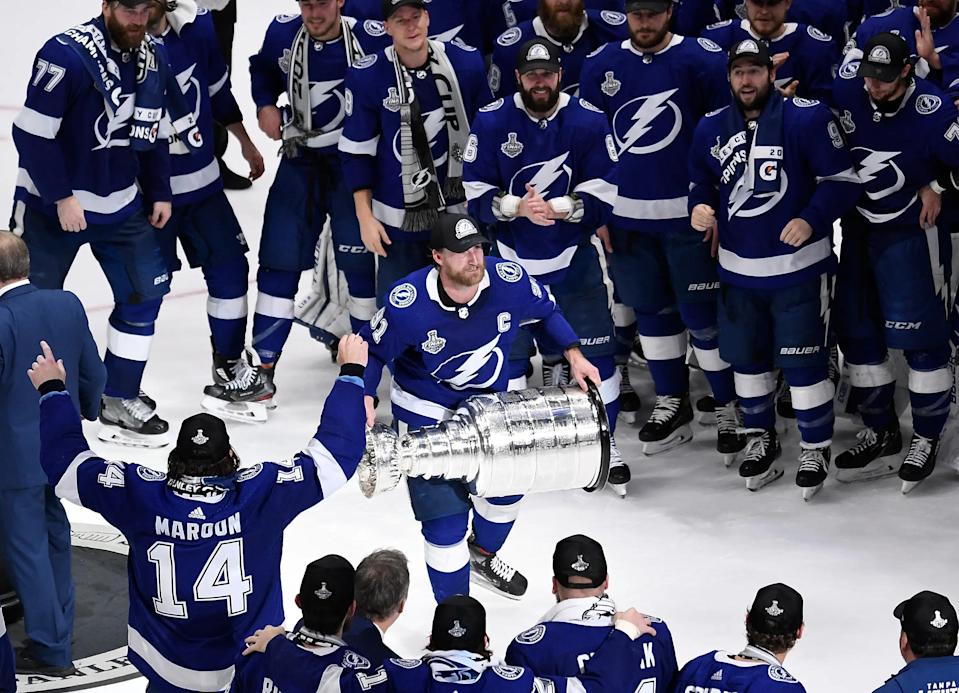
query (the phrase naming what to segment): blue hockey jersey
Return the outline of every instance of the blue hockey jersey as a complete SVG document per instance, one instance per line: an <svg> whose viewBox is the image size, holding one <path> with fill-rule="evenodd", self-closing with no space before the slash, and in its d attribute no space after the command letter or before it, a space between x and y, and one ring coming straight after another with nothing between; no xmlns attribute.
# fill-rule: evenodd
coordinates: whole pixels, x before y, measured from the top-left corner
<svg viewBox="0 0 959 693"><path fill-rule="evenodd" d="M507 664L528 668L540 674L575 676L581 673L585 664L603 644L613 631L612 619L615 612L615 604L608 598L587 597L561 601L548 611L536 626L518 635L509 645L505 658ZM633 676L625 691L668 691L677 671L677 663L671 634L665 623L652 617L652 625L656 632L655 636L645 634L632 642L630 660L633 664Z"/></svg>
<svg viewBox="0 0 959 693"><path fill-rule="evenodd" d="M488 21L484 11L485 0L429 0L427 7L429 14L429 37L442 42L450 42L457 38L468 45L483 50L488 43L487 31ZM383 17L382 0L347 0L343 9L344 14L365 22L369 21L379 23L381 30ZM370 24L371 29L376 24Z"/></svg>
<svg viewBox="0 0 959 693"><path fill-rule="evenodd" d="M306 146L315 151L328 154L336 152L346 116L346 97L347 55L343 36L328 42L311 41L313 49L309 54L310 93L313 129L322 133L307 141ZM276 105L280 96L287 93L294 40L303 24L300 15L278 15L270 24L259 52L250 57L251 86L253 99L257 109ZM385 35L382 26L369 28L366 24L350 20L354 35L363 51L369 53L379 48ZM283 109L285 123L293 119L288 104Z"/></svg>
<svg viewBox="0 0 959 693"><path fill-rule="evenodd" d="M347 116L339 146L345 179L351 190L372 189L372 214L388 228L393 241L400 235L409 240L427 240L430 232L400 232L404 217L404 199L401 181L400 110L392 48L366 57L349 70L347 77ZM434 165L441 187L446 178L449 150L446 116L433 73L423 70L415 70L410 73L432 153ZM485 74L483 59L476 49L457 42L441 44L456 74L468 119L472 121L478 109L492 100ZM447 199L448 205L463 201Z"/></svg>
<svg viewBox="0 0 959 693"><path fill-rule="evenodd" d="M254 653L248 656L239 656L236 661L236 674L229 693L292 693L317 691L321 681L329 687L322 690L331 690L335 681L355 678L356 673L372 674L372 668L369 660L349 648L341 639L334 636L315 636L320 646L310 647L297 643L295 633L290 633L285 637L276 637L268 643L265 653Z"/></svg>
<svg viewBox="0 0 959 693"><path fill-rule="evenodd" d="M600 108L609 120L619 159L617 178L618 189L613 210L613 223L620 228L651 232L688 229L689 149L697 123L707 113L729 103L730 95L726 75L724 54L718 46L707 39L697 39L675 35L666 47L653 55L637 51L630 40L607 44L588 58L583 69L580 92L582 98Z"/></svg>
<svg viewBox="0 0 959 693"><path fill-rule="evenodd" d="M83 207L88 224L108 224L123 221L141 209L145 198L148 203L171 200L169 151L165 143L159 143L149 151L137 153L130 146L130 129L133 118L137 71L135 55L119 51L108 39L106 43L117 87L115 104L108 104L95 86L86 66L73 49L54 36L42 46L35 59L24 106L14 121L13 138L20 158L15 197L30 207L52 216L56 215L55 202L74 195ZM168 60L163 46L157 45L157 60ZM96 18L87 23L102 22L102 18Z"/></svg>
<svg viewBox="0 0 959 693"><path fill-rule="evenodd" d="M766 41L770 54L789 53L789 57L776 69L776 85L780 88L798 79L797 95L808 99L829 100L832 75L832 68L838 57L838 49L831 36L812 26L788 21L784 26L784 32L779 37ZM747 19L737 20L728 20L711 25L703 31L702 36L711 40L727 51L737 42L751 38L764 41L752 30Z"/></svg>
<svg viewBox="0 0 959 693"><path fill-rule="evenodd" d="M680 672L672 689L677 693L697 693L701 691L727 693L805 693L805 688L770 654L767 661L753 660L745 661L737 660L731 653L720 651L712 651L688 662Z"/></svg>
<svg viewBox="0 0 959 693"><path fill-rule="evenodd" d="M283 622L280 570L283 530L298 514L329 496L352 476L366 445L361 382L356 376L341 376L332 389L313 440L288 462L262 463L240 470L231 481L232 489L203 494L176 493L168 486L165 474L140 465L102 459L89 449L69 393L49 393L41 399L41 462L58 496L95 511L124 534L129 545L128 565L130 602L128 633L129 659L159 691L221 691L229 685L234 673L233 661L244 638L259 627Z"/></svg>
<svg viewBox="0 0 959 693"><path fill-rule="evenodd" d="M878 688L873 693L935 693L939 692L946 693L951 690L959 690L959 656L945 656L941 657L924 657L916 659L907 665Z"/></svg>
<svg viewBox="0 0 959 693"><path fill-rule="evenodd" d="M214 155L213 120L225 125L242 121L242 114L232 93L229 72L218 48L212 18L207 10L200 10L192 21L178 27L174 19L164 35L156 39L166 47L171 64L203 137L200 147L192 150L174 134L169 136L169 149L171 157L171 186L174 204L179 205L200 201L223 189L217 162Z"/></svg>
<svg viewBox="0 0 959 693"><path fill-rule="evenodd" d="M836 121L821 103L798 98L785 100L773 92L764 112L769 112L777 99L782 101L781 146L757 146L750 153L749 142L763 130L760 124L752 137L746 127L727 137L729 121L739 115L731 105L707 115L697 126L690 156L690 210L701 202L715 209L719 232L719 279L741 287L774 288L793 285L835 267L835 258L832 252L832 223L853 206L860 193L860 184ZM781 232L788 222L798 216L811 225L814 234L797 249L780 241ZM765 187L776 185L777 189L755 194L755 186ZM757 162L764 162L757 180Z"/></svg>
<svg viewBox="0 0 959 693"><path fill-rule="evenodd" d="M723 19L718 12L713 0L680 0L673 3L672 30L682 36L697 37L707 26Z"/></svg>
<svg viewBox="0 0 959 693"><path fill-rule="evenodd" d="M626 16L620 12L605 11L587 11L578 34L570 44L563 44L549 35L542 21L538 16L531 20L517 25L500 34L496 39L489 71L489 85L496 97L505 97L518 91L515 74L519 49L529 40L540 37L562 47L563 91L574 96L578 94L581 69L587 56L606 42L626 40L629 35Z"/></svg>
<svg viewBox="0 0 959 693"><path fill-rule="evenodd" d="M875 119L878 112L873 107L861 77L855 76L860 61L854 60L842 66L834 88L835 108L864 188L855 210L870 223L870 228L877 230L883 227L919 229L919 218L921 207L918 192L945 169L959 170L959 112L944 92L926 80L914 79L897 111L893 114Z"/></svg>
<svg viewBox="0 0 959 693"><path fill-rule="evenodd" d="M508 29L532 20L537 16L538 4L539 0L487 0L489 6L486 19L490 24L495 38ZM585 6L587 10L624 12L625 0L585 0Z"/></svg>
<svg viewBox="0 0 959 693"><path fill-rule="evenodd" d="M588 102L561 93L556 111L547 120L537 121L528 116L518 92L492 104L477 115L464 156L464 181L471 215L487 224L497 224L496 239L499 255L522 265L527 272L548 284L562 280L579 244L609 219L617 195L615 147L606 117ZM507 219L497 211L502 194L523 197L528 183L546 200L573 194L583 203L583 217L576 221L557 220L553 226L543 227L521 217Z"/></svg>
<svg viewBox="0 0 959 693"><path fill-rule="evenodd" d="M791 4L786 16L787 21L813 26L836 41L839 48L845 42L850 9L844 0L802 0ZM737 21L746 18L745 0L715 0L715 12L721 20L732 20Z"/></svg>
<svg viewBox="0 0 959 693"><path fill-rule="evenodd" d="M507 390L508 377L507 360L518 329L524 325L531 325L561 351L579 341L549 293L516 263L493 258L485 258L486 273L471 304L454 308L441 301L437 268L426 268L415 272L393 287L384 306L360 333L369 342L369 363L365 377L367 395L375 395L384 364L394 363L391 403L431 421L447 420L464 399L475 394Z"/></svg>

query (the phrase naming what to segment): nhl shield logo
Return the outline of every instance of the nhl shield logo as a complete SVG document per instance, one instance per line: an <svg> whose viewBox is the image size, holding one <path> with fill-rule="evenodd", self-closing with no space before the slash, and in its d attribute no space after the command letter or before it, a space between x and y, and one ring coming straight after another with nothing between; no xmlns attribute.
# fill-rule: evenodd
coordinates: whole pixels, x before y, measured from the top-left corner
<svg viewBox="0 0 959 693"><path fill-rule="evenodd" d="M582 555L578 555L576 561L570 565L572 569L578 572L583 572L588 569L590 564L584 560Z"/></svg>
<svg viewBox="0 0 959 693"><path fill-rule="evenodd" d="M605 80L601 86L601 91L609 97L614 97L620 90L622 85L621 81L615 79L614 72L609 71L605 73Z"/></svg>
<svg viewBox="0 0 959 693"><path fill-rule="evenodd" d="M383 107L392 112L398 112L401 104L401 100L396 88L391 86L388 90L388 96L382 101Z"/></svg>
<svg viewBox="0 0 959 693"><path fill-rule="evenodd" d="M421 343L421 348L426 352L435 355L441 352L447 343L447 340L438 336L437 330L430 330L427 334L427 340Z"/></svg>
<svg viewBox="0 0 959 693"><path fill-rule="evenodd" d="M459 620L454 620L453 626L448 632L452 637L456 638L460 638L467 634L467 630L462 627Z"/></svg>
<svg viewBox="0 0 959 693"><path fill-rule="evenodd" d="M773 617L777 617L783 614L784 610L780 608L778 604L778 600L773 600L770 606L765 609L766 613Z"/></svg>
<svg viewBox="0 0 959 693"><path fill-rule="evenodd" d="M514 131L507 134L507 141L501 145L500 149L504 154L510 158L514 158L521 154L525 146L517 140L518 135Z"/></svg>
<svg viewBox="0 0 959 693"><path fill-rule="evenodd" d="M331 597L333 593L327 589L327 582L322 582L320 588L314 591L314 594L321 600L325 600Z"/></svg>

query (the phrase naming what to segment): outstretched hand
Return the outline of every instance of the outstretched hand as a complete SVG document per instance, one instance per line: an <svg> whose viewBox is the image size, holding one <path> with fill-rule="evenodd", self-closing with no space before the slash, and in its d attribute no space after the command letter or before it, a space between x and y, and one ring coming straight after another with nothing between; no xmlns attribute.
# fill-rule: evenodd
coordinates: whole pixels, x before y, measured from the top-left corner
<svg viewBox="0 0 959 693"><path fill-rule="evenodd" d="M364 339L360 336L355 334L348 334L341 337L337 350L337 360L341 365L349 363L360 365L365 367L368 362L368 345Z"/></svg>
<svg viewBox="0 0 959 693"><path fill-rule="evenodd" d="M37 356L36 359L27 372L29 378L34 387L39 390L41 386L46 382L54 380L66 381L66 377L65 368L62 361L56 358L47 342L41 340L40 345L42 353Z"/></svg>
<svg viewBox="0 0 959 693"><path fill-rule="evenodd" d="M256 630L253 635L247 637L244 642L246 646L241 655L248 656L254 652L265 653L267 646L272 639L280 635L285 635L285 630L279 626L265 626L264 628Z"/></svg>

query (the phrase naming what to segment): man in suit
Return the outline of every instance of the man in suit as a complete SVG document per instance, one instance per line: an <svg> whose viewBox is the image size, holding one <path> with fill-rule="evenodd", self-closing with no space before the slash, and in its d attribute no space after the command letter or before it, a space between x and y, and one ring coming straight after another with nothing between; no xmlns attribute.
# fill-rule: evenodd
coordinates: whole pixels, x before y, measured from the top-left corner
<svg viewBox="0 0 959 693"><path fill-rule="evenodd" d="M17 235L0 230L0 440L4 441L0 456L0 545L14 586L22 602L29 645L17 652L17 671L62 675L72 673L71 640L74 610L74 592L70 568L70 527L65 513L39 462L39 407L36 394L26 374L43 339L55 347L69 374L68 389L74 394L74 403L85 418L96 421L106 373L78 297L63 290L39 290L28 282L30 265L27 246Z"/></svg>
<svg viewBox="0 0 959 693"><path fill-rule="evenodd" d="M354 596L356 603L356 610L349 626L343 637L347 644L370 660L374 668L382 666L385 660L399 656L383 642L383 637L404 610L410 582L407 558L402 552L392 549L382 549L373 552L361 561L355 572Z"/></svg>

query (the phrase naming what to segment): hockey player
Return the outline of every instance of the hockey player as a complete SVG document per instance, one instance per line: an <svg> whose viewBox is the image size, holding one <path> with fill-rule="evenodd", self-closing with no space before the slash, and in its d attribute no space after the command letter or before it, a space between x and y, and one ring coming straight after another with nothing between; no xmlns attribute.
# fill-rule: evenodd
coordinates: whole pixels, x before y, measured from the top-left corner
<svg viewBox="0 0 959 693"><path fill-rule="evenodd" d="M545 39L532 39L522 46L513 71L520 91L481 110L476 119L465 154L466 189L471 213L484 224L495 224L498 255L517 264L550 289L579 337L584 353L598 369L602 381L600 389L612 426L617 419L620 375L614 362L615 344L607 291L596 248L590 238L609 219L616 196L616 148L605 117L592 105L560 91L563 77L559 47ZM524 387L532 346L532 335L523 332L514 346L510 366L511 389ZM550 344L540 344L545 369L553 368L553 382L569 382L567 367ZM609 482L622 495L631 473L616 451Z"/></svg>
<svg viewBox="0 0 959 693"><path fill-rule="evenodd" d="M766 1L767 6L781 4L786 7L785 20L812 26L831 37L835 43L835 48L842 48L847 38L847 25L849 18L848 0L776 0L772 2ZM714 11L720 20L733 20L734 23L747 18L746 0L715 0Z"/></svg>
<svg viewBox="0 0 959 693"><path fill-rule="evenodd" d="M945 691L956 688L956 682L959 678L959 657L955 656L959 631L959 616L946 596L929 591L923 591L898 605L892 614L901 624L899 648L906 665L873 693L911 693L915 691Z"/></svg>
<svg viewBox="0 0 959 693"><path fill-rule="evenodd" d="M785 584L778 583L760 588L746 617L747 645L739 654L718 650L710 652L688 662L680 672L671 690L681 692L722 690L743 693L805 693L803 685L782 666L785 659L804 632L802 596L795 590Z"/></svg>
<svg viewBox="0 0 959 693"><path fill-rule="evenodd" d="M201 267L208 287L207 311L213 349L213 386L205 389L204 406L229 416L243 419L242 414L226 406L225 394L238 388L226 384L238 377L243 381L256 373L246 362L240 363L245 340L249 267L245 256L247 246L242 230L224 191L219 165L214 155L214 119L223 124L240 141L242 154L250 166L250 179L257 179L264 171L263 158L247 134L239 107L232 93L227 68L218 49L212 19L207 10L198 10L193 0L180 0L170 3L154 4L150 25L151 34L163 42L180 87L192 108L197 125L198 150L193 151L175 135L169 138L173 213L167 227L158 233L170 275L182 267L177 255L177 239L182 246L191 267ZM254 410L248 414L255 419L265 420L265 410Z"/></svg>
<svg viewBox="0 0 959 693"><path fill-rule="evenodd" d="M524 324L536 328L537 334L567 353L573 378L585 389L587 380L599 383L599 371L580 353L579 340L549 293L516 262L484 258L482 244L486 242L473 220L464 215L442 214L434 229L431 243L434 266L409 275L392 288L385 304L362 334L371 342L371 364L366 379L368 423L374 422L373 401L384 365L392 364L393 378L390 395L393 415L401 433L450 418L463 401L471 395L508 390L508 355ZM407 478L411 503L425 540L427 570L437 602L455 594L468 594L470 579L513 599L523 596L528 580L498 556L518 513L520 496L489 498L471 497L465 484L438 479ZM473 511L472 533L467 538L470 507Z"/></svg>
<svg viewBox="0 0 959 693"><path fill-rule="evenodd" d="M260 129L272 140L282 141L282 158L265 207L257 276L258 295L253 322L253 345L261 364L258 372L245 367L215 395L244 407L249 402L264 402L273 409L275 367L291 330L296 292L302 270L314 269L316 244L329 218L337 270L344 272L350 292L349 312L354 331L367 322L375 311L374 285L375 269L373 256L364 249L337 148L351 100L345 87L346 72L376 46L379 39L360 24L340 14L340 0L304 0L299 3L300 15L278 15L270 24L260 51L250 58L251 87ZM290 103L281 110L276 102L285 93Z"/></svg>
<svg viewBox="0 0 959 693"><path fill-rule="evenodd" d="M427 39L431 20L424 0L383 0L385 27L394 44L387 49L358 62L350 71L347 80L347 119L339 146L344 165L345 182L352 191L364 247L379 256L377 264L376 294L382 306L383 296L396 281L429 263L429 232L440 211L460 209L465 196L462 189L462 159L470 124L478 108L491 100L480 52L462 43L443 43Z"/></svg>
<svg viewBox="0 0 959 693"><path fill-rule="evenodd" d="M746 0L746 19L728 20L711 25L701 35L728 50L737 42L749 39L766 43L769 53L779 56L775 76L775 85L788 96L796 95L809 99L828 101L832 76L832 69L837 57L837 47L834 43L832 37L809 25L786 21L786 14L790 5L790 0Z"/></svg>
<svg viewBox="0 0 959 693"><path fill-rule="evenodd" d="M167 141L156 142L160 116L167 107L184 141L195 147L192 137L197 133L162 46L146 35L153 0L109 0L103 3L102 14L47 41L38 52L24 107L14 121L13 138L20 157L14 216L10 227L28 244L32 263L31 282L41 288L61 288L80 246L89 243L112 289L115 305L110 317L105 361L108 378L101 409L101 439L122 444L156 448L167 444L168 424L138 395L161 301L169 289L169 276L154 228L163 229L171 215L170 167Z"/></svg>
<svg viewBox="0 0 959 693"><path fill-rule="evenodd" d="M508 29L532 20L536 18L539 4L539 0L488 0L490 5L489 14L494 39ZM584 5L586 10L623 12L624 6L624 0L585 0ZM710 5L712 0L706 0Z"/></svg>
<svg viewBox="0 0 959 693"><path fill-rule="evenodd" d="M802 443L796 480L806 500L819 490L828 473L833 422L834 385L828 378L827 326L835 258L832 252L832 227L834 220L853 205L861 187L837 124L822 103L801 99L786 99L774 88L772 62L766 44L749 38L733 46L729 54L729 78L735 103L705 116L696 129L690 157L691 188L689 198L692 227L713 236L719 230L719 276L723 286L719 301L720 354L735 370L735 387L749 437L739 471L754 491L784 474L775 461L782 454L775 428L773 397L776 386L775 366L781 369L790 387Z"/></svg>
<svg viewBox="0 0 959 693"><path fill-rule="evenodd" d="M540 674L575 676L582 673L584 666L612 632L616 605L606 594L609 584L606 561L602 546L594 540L583 535L573 535L558 542L553 553L553 592L558 603L543 616L540 623L518 635L510 644L505 657L506 664L528 668ZM667 691L677 672L677 663L671 635L665 623L659 619L647 616L652 628L633 641L628 661L632 667L632 674L624 691Z"/></svg>
<svg viewBox="0 0 959 693"><path fill-rule="evenodd" d="M518 91L518 85L512 76L524 45L531 40L538 39L548 42L562 51L564 76L563 90L573 96L578 95L581 68L588 54L610 41L620 41L628 38L625 15L620 12L605 10L601 11L585 10L584 0L539 0L537 17L506 30L496 39L489 71L489 83L494 96L507 97Z"/></svg>
<svg viewBox="0 0 959 693"><path fill-rule="evenodd" d="M283 621L280 569L283 529L300 513L328 497L352 476L366 445L362 404L362 379L368 348L360 337L345 336L339 344L340 374L325 404L318 430L307 446L288 461L262 463L241 470L223 421L205 412L184 420L166 473L131 463L104 460L89 449L75 408L63 385L64 371L46 344L28 374L41 395L41 462L57 495L96 512L125 535L129 546L130 607L128 631L129 659L149 681L154 691L222 691L231 683L238 644L258 627Z"/></svg>
<svg viewBox="0 0 959 693"><path fill-rule="evenodd" d="M928 81L914 78L908 45L900 36L883 32L867 41L862 59L844 64L835 85L835 102L864 187L855 209L843 218L843 244L836 291L836 329L865 428L859 434L859 444L835 458L839 481L863 480L895 474L896 468L887 457L900 453L902 440L893 400L895 381L886 348L902 349L909 366L909 388L914 434L899 472L905 494L933 472L941 433L949 412L952 381L948 325L950 252L949 234L936 223L943 186L927 184L939 175L948 182L948 171L959 168L959 114L947 94ZM897 146L906 132L910 146Z"/></svg>
<svg viewBox="0 0 959 693"><path fill-rule="evenodd" d="M690 227L687 203L689 180L686 164L695 126L703 115L729 102L722 50L708 39L691 39L671 33L669 27L674 9L672 0L628 0L626 7L631 39L620 44L609 43L588 58L583 69L580 95L608 116L619 159L618 191L609 228L611 245L610 268L620 299L636 311L640 341L657 392L656 405L639 434L646 455L662 452L692 439L687 360L687 327L697 359L712 388L718 419L717 448L729 466L745 443L737 431L739 423L732 369L719 355L716 304L719 289L715 261L701 236Z"/></svg>
<svg viewBox="0 0 959 693"><path fill-rule="evenodd" d="M491 37L487 36L488 22L484 12L484 0L431 0L429 7L430 22L429 35L431 39L442 42L450 42L457 39L470 46L485 51ZM383 24L383 0L347 0L343 10L345 14L363 21L368 31L385 35Z"/></svg>
<svg viewBox="0 0 959 693"><path fill-rule="evenodd" d="M281 627L269 626L256 632L264 635L282 635L273 642L268 656L263 649L246 648L236 662L236 675L230 689L231 693L262 693L266 691L316 691L321 680L328 687L339 678L351 678L357 673L372 674L372 665L366 657L350 648L343 640L343 634L355 612L354 589L355 571L349 561L339 555L328 555L309 563L304 573L295 602L302 612L301 624L288 636ZM246 642L257 643L261 638L252 634Z"/></svg>

